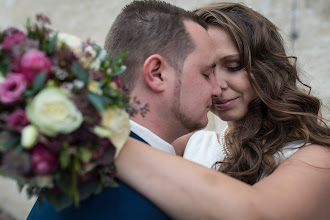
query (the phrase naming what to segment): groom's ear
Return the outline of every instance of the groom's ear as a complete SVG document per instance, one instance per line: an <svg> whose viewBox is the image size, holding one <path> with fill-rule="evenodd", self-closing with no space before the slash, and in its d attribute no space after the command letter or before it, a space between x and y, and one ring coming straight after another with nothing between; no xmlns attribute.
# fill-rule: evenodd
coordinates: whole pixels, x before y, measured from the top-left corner
<svg viewBox="0 0 330 220"><path fill-rule="evenodd" d="M149 88L156 92L160 92L164 91L167 80L167 78L165 74L166 71L165 71L168 66L164 59L161 55L157 54L153 54L146 59L143 66L143 76L145 81Z"/></svg>

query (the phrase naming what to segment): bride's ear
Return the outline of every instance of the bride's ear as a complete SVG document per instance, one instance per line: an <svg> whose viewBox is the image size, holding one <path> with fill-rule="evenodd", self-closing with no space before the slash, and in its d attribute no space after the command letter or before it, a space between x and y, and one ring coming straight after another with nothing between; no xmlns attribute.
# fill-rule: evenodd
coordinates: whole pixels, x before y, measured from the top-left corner
<svg viewBox="0 0 330 220"><path fill-rule="evenodd" d="M143 73L144 81L145 81L149 88L156 92L160 92L164 91L165 87L166 77L164 73L164 69L165 70L167 65L164 59L161 55L157 54L153 54L146 59L143 66Z"/></svg>

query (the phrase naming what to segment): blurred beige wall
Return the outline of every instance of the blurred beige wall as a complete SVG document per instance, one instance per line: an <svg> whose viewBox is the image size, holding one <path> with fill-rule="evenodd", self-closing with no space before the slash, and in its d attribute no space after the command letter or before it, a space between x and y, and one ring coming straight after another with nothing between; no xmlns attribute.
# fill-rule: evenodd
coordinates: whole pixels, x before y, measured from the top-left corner
<svg viewBox="0 0 330 220"><path fill-rule="evenodd" d="M325 106L330 106L330 58L329 54L330 48L330 0L296 0L296 10L292 11L292 6L293 0L243 0L242 2L265 15L279 27L284 38L287 43L287 50L289 54L298 56L298 64L304 72L303 77L313 88L312 92L321 98ZM115 17L120 11L123 6L131 1L125 0L31 0L0 0L0 28L2 29L8 26L15 26L23 28L27 17L33 18L36 13L45 13L51 19L53 29L72 34L78 36L84 40L88 38L102 46L104 39L109 28ZM11 180L0 177L0 208L16 219L25 219L35 200L26 200L25 194L18 193L16 186ZM169 2L186 9L190 9L215 1L207 0L169 0ZM221 129L224 123L215 119L213 115L209 113L210 123L207 129ZM294 26L295 26L298 36L292 49L293 42L291 40L290 35ZM329 119L330 115L330 111L324 107L324 115ZM292 25L292 17L296 15L296 24Z"/></svg>

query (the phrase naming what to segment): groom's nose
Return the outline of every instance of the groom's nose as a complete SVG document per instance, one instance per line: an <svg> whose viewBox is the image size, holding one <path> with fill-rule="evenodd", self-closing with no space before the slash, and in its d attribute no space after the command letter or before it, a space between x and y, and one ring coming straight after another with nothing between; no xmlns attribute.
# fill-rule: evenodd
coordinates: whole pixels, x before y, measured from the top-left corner
<svg viewBox="0 0 330 220"><path fill-rule="evenodd" d="M216 96L220 96L221 94L221 89L214 75L212 74L211 73L211 77L212 93L212 97Z"/></svg>

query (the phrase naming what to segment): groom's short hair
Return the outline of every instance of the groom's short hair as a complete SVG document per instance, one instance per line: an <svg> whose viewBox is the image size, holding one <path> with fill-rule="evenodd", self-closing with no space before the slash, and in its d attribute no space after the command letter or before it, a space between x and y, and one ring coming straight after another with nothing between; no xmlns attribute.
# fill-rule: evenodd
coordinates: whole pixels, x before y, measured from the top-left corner
<svg viewBox="0 0 330 220"><path fill-rule="evenodd" d="M180 74L183 63L186 58L195 48L194 42L190 35L185 28L184 21L189 20L198 23L206 29L206 24L198 16L191 12L162 1L147 0L135 1L125 6L112 25L107 35L105 42L105 49L112 52L113 57L118 55L120 50L129 53L129 56L123 61L127 68L125 72L120 75L120 80L129 92L134 88L136 80L141 72L144 61L152 54L160 54Z"/></svg>

